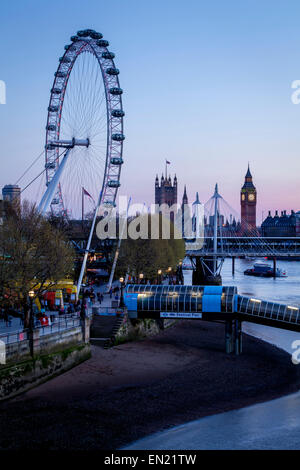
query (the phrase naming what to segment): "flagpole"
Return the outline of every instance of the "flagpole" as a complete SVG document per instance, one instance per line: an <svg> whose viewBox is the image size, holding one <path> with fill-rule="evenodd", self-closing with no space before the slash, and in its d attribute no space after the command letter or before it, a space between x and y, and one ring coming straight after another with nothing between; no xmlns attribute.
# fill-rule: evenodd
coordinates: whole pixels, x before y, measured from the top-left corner
<svg viewBox="0 0 300 470"><path fill-rule="evenodd" d="M165 165L166 166L165 171L165 177L167 180L167 159Z"/></svg>
<svg viewBox="0 0 300 470"><path fill-rule="evenodd" d="M82 186L82 225L84 222L84 191Z"/></svg>

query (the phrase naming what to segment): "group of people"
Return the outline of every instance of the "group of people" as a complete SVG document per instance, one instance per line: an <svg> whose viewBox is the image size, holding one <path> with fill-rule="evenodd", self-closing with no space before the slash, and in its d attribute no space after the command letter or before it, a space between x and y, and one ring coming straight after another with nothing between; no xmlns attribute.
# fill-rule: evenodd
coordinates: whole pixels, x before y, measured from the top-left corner
<svg viewBox="0 0 300 470"><path fill-rule="evenodd" d="M117 300L119 299L119 286L117 286L113 288L111 287L107 293L105 293L99 292L95 293L94 289L91 285L90 287L85 289L83 293L83 299L87 300L88 299L90 300L92 304L94 304L96 300L96 296L100 306L103 301L105 295L109 295L109 298L112 299L114 295L114 299Z"/></svg>
<svg viewBox="0 0 300 470"><path fill-rule="evenodd" d="M100 305L104 299L104 294L100 292L98 292L95 294L93 287L88 288L90 289L85 289L83 293L83 298L86 299L90 299L91 303L94 304L97 296L98 303L99 301Z"/></svg>
<svg viewBox="0 0 300 470"><path fill-rule="evenodd" d="M19 317L20 319L20 325L23 325L24 321L24 316L22 312L20 311L17 312L8 308L1 308L0 311L0 320L2 320L5 324L6 327L8 327L12 326L12 321L14 317Z"/></svg>
<svg viewBox="0 0 300 470"><path fill-rule="evenodd" d="M75 302L69 302L66 306L60 305L53 305L50 311L48 302L43 299L41 302L41 308L39 312L34 314L34 327L43 326L49 326L55 322L55 318L59 315L80 313L81 318L85 318L88 312L88 301L95 305L96 299L100 305L101 305L105 298L105 296L109 296L109 299L119 300L119 295L120 287L118 286L110 288L108 292L95 292L93 286L89 285L83 292L82 300L79 299ZM14 309L8 307L4 308L0 308L0 320L4 321L6 327L11 327L13 322L14 317L19 319L20 326L24 326L26 316L22 308Z"/></svg>

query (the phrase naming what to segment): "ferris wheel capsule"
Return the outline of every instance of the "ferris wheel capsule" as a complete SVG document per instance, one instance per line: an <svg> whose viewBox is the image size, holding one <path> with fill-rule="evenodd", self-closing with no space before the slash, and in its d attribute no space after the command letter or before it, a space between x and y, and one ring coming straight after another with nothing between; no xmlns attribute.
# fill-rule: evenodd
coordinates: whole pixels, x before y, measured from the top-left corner
<svg viewBox="0 0 300 470"><path fill-rule="evenodd" d="M67 74L66 73L61 71L58 71L54 73L55 77L60 78L65 78Z"/></svg>
<svg viewBox="0 0 300 470"><path fill-rule="evenodd" d="M104 200L103 202L103 206L106 208L108 208L112 209L116 207L116 203L112 201L108 200Z"/></svg>
<svg viewBox="0 0 300 470"><path fill-rule="evenodd" d="M52 94L57 95L61 94L62 90L58 88L53 87L51 90L51 92Z"/></svg>
<svg viewBox="0 0 300 470"><path fill-rule="evenodd" d="M118 75L120 73L119 69L111 67L107 69L106 68L106 73L109 75Z"/></svg>
<svg viewBox="0 0 300 470"><path fill-rule="evenodd" d="M54 105L48 107L48 111L52 113L53 112L57 112L59 108L58 106L52 106Z"/></svg>
<svg viewBox="0 0 300 470"><path fill-rule="evenodd" d="M90 36L92 39L96 39L99 40L103 38L103 35L101 33L97 32L92 32L91 34L90 32Z"/></svg>
<svg viewBox="0 0 300 470"><path fill-rule="evenodd" d="M115 117L119 118L124 117L125 113L123 110L118 109L114 109L111 114L112 114L113 117Z"/></svg>
<svg viewBox="0 0 300 470"><path fill-rule="evenodd" d="M90 36L95 33L96 33L96 31L91 29L86 29L85 32L87 32L87 35Z"/></svg>
<svg viewBox="0 0 300 470"><path fill-rule="evenodd" d="M112 188L116 188L120 187L120 182L117 180L112 180L108 181L108 186Z"/></svg>
<svg viewBox="0 0 300 470"><path fill-rule="evenodd" d="M45 164L45 169L54 169L55 167L55 162L50 162Z"/></svg>
<svg viewBox="0 0 300 470"><path fill-rule="evenodd" d="M80 30L77 32L77 36L81 38L82 37L87 37L89 35L88 30Z"/></svg>
<svg viewBox="0 0 300 470"><path fill-rule="evenodd" d="M70 63L71 61L71 59L69 57L65 56L59 58L59 62L64 63Z"/></svg>
<svg viewBox="0 0 300 470"><path fill-rule="evenodd" d="M107 47L109 46L109 42L107 40L101 39L99 40L98 40L96 44L100 47Z"/></svg>
<svg viewBox="0 0 300 470"><path fill-rule="evenodd" d="M111 52L107 51L106 51L102 53L102 57L105 59L109 59L111 60L115 58L115 54Z"/></svg>
<svg viewBox="0 0 300 470"><path fill-rule="evenodd" d="M109 92L111 93L109 94L116 95L120 95L124 92L123 91L121 88L117 87L113 87L111 88L110 88Z"/></svg>
<svg viewBox="0 0 300 470"><path fill-rule="evenodd" d="M119 157L112 157L111 159L111 163L114 165L122 165L123 163L123 159Z"/></svg>
<svg viewBox="0 0 300 470"><path fill-rule="evenodd" d="M113 134L112 135L112 140L117 141L121 141L125 140L125 138L124 134L120 133L115 133Z"/></svg>

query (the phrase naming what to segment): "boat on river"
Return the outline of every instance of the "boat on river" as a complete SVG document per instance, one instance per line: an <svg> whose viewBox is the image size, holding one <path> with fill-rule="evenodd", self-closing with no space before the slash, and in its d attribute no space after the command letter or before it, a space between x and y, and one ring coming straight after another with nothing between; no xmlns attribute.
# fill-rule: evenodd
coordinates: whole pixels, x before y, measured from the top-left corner
<svg viewBox="0 0 300 470"><path fill-rule="evenodd" d="M266 263L257 263L251 268L247 269L244 271L244 275L262 277L288 277L286 271L278 268L276 268L275 275L276 276L274 276L274 272L273 267Z"/></svg>

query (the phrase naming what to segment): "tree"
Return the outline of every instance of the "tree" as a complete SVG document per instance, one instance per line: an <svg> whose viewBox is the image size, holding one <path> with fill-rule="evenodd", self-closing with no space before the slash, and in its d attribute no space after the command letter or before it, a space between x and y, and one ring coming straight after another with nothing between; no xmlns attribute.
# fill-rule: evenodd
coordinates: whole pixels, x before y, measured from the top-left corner
<svg viewBox="0 0 300 470"><path fill-rule="evenodd" d="M174 226L170 220L165 221L161 214L140 216L134 220L139 221L140 226L148 226L148 239L141 238L135 239L129 238L122 241L119 258L117 266L117 275L123 275L127 272L138 279L139 274L143 273L145 279L153 280L157 278L158 270L166 271L170 266L173 270L185 256L185 244L183 238L176 238L178 235ZM169 223L170 229L170 236L167 238L163 238L163 223ZM151 238L151 226L153 231L153 225L158 226L158 239ZM129 220L129 225L133 221Z"/></svg>
<svg viewBox="0 0 300 470"><path fill-rule="evenodd" d="M25 201L22 205L9 212L0 229L0 301L12 304L15 300L23 306L25 314L25 326L28 325L28 291L34 289L37 296L44 290L47 283L47 289L54 286L59 280L72 275L74 256L74 252L63 233L52 225L36 210L35 206Z"/></svg>

